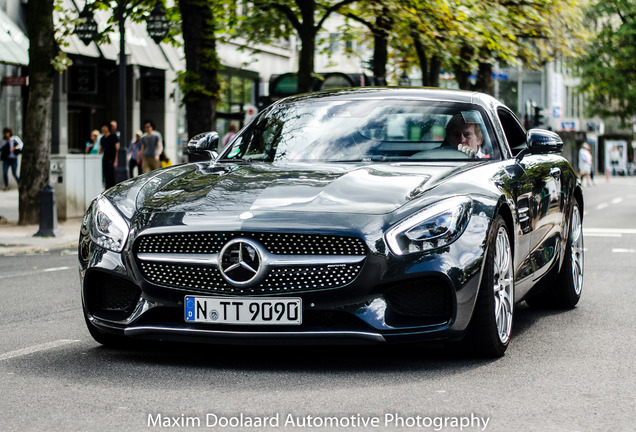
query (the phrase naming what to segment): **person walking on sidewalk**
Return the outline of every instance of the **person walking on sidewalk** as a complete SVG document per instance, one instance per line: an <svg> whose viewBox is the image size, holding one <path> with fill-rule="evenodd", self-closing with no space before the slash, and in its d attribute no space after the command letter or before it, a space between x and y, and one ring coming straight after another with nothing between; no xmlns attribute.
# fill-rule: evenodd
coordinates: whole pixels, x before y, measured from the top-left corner
<svg viewBox="0 0 636 432"><path fill-rule="evenodd" d="M116 184L115 176L115 172L118 162L117 158L120 145L119 138L115 133L111 133L110 124L108 123L104 123L101 128L102 133L102 137L100 141L100 146L99 153L102 154L102 165L105 188L108 189Z"/></svg>
<svg viewBox="0 0 636 432"><path fill-rule="evenodd" d="M164 151L161 134L155 130L155 126L153 122L149 120L144 122L144 129L146 133L141 138L141 148L139 153L142 155L142 169L143 173L147 173L157 169L161 168L160 161L160 154Z"/></svg>
<svg viewBox="0 0 636 432"><path fill-rule="evenodd" d="M587 143L583 143L579 151L578 157L579 173L579 177L583 186L585 178L586 184L588 186L594 185L591 178L591 173L593 166L593 160L589 145Z"/></svg>
<svg viewBox="0 0 636 432"><path fill-rule="evenodd" d="M3 138L2 143L0 146L0 158L3 163L3 171L4 189L5 191L9 190L9 178L8 173L10 167L13 175L13 176L19 185L19 177L17 174L18 156L23 148L23 144L20 138L14 135L12 129L6 126L3 130Z"/></svg>

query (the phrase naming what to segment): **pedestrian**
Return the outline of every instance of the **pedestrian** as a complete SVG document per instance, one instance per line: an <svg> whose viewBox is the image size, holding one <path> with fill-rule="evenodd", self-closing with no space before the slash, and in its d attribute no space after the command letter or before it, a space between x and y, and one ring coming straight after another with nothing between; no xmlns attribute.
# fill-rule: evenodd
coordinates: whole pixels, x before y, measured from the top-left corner
<svg viewBox="0 0 636 432"><path fill-rule="evenodd" d="M584 183L584 177L586 180L586 184L590 187L593 183L591 177L591 172L593 164L593 161L590 149L590 147L587 143L583 143L580 148L578 156L579 174L582 184Z"/></svg>
<svg viewBox="0 0 636 432"><path fill-rule="evenodd" d="M101 136L99 131L95 129L91 133L90 139L86 142L85 149L85 154L89 154L94 155L98 154L99 152L100 143L99 143Z"/></svg>
<svg viewBox="0 0 636 432"><path fill-rule="evenodd" d="M102 166L104 182L106 190L116 184L115 177L115 173L118 163L117 157L120 144L118 136L114 133L111 133L110 123L106 122L101 126L102 136L100 144L99 154L102 154Z"/></svg>
<svg viewBox="0 0 636 432"><path fill-rule="evenodd" d="M111 134L116 134L119 139L120 137L120 133L118 130L118 126L117 121L113 120L111 120L109 124L109 126Z"/></svg>
<svg viewBox="0 0 636 432"><path fill-rule="evenodd" d="M4 189L5 191L9 190L9 179L8 172L10 167L14 178L19 185L19 177L17 173L18 157L23 148L23 144L20 138L14 135L12 129L6 126L3 130L3 139L0 148L0 158L3 163L3 171Z"/></svg>
<svg viewBox="0 0 636 432"><path fill-rule="evenodd" d="M222 145L224 146L235 136L237 131L237 127L235 123L231 123L228 128L227 132L222 139Z"/></svg>
<svg viewBox="0 0 636 432"><path fill-rule="evenodd" d="M142 133L139 129L135 134L135 138L131 142L128 149L128 154L129 160L128 165L130 178L135 176L133 172L136 167L137 169L137 175L141 175L141 161L139 158L139 154L141 147L141 141Z"/></svg>
<svg viewBox="0 0 636 432"><path fill-rule="evenodd" d="M141 145L140 151L142 163L142 172L145 173L161 168L160 159L160 155L163 151L162 135L155 130L155 126L153 122L149 120L144 122L145 134L142 136L140 141Z"/></svg>

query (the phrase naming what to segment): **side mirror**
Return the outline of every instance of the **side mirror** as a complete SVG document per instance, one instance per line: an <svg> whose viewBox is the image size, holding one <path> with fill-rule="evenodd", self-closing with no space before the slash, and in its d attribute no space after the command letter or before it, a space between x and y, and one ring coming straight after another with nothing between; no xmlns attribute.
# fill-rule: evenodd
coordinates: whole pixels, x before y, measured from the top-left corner
<svg viewBox="0 0 636 432"><path fill-rule="evenodd" d="M564 145L561 137L557 134L551 131L540 129L532 129L527 132L527 147L520 151L516 156L516 161L521 161L526 154L538 154L561 153Z"/></svg>
<svg viewBox="0 0 636 432"><path fill-rule="evenodd" d="M560 136L554 132L541 129L531 129L527 134L527 146L530 153L537 154L558 153L562 152L564 144Z"/></svg>
<svg viewBox="0 0 636 432"><path fill-rule="evenodd" d="M215 159L218 155L217 151L219 140L219 136L217 132L212 131L196 135L188 142L188 154L201 154L208 155L211 159Z"/></svg>

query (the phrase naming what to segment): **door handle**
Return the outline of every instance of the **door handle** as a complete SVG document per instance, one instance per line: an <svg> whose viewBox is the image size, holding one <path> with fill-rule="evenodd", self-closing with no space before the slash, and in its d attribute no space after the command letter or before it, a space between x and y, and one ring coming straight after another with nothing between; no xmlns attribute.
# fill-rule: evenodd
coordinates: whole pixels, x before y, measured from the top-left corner
<svg viewBox="0 0 636 432"><path fill-rule="evenodd" d="M556 178L560 177L561 173L561 172L560 168L556 167L554 167L550 169L550 175L555 178Z"/></svg>

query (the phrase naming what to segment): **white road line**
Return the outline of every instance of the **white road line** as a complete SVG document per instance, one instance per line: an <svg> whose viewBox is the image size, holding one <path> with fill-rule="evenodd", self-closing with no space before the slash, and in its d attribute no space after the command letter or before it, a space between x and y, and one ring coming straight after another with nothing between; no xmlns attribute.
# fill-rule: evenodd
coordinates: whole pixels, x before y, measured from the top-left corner
<svg viewBox="0 0 636 432"><path fill-rule="evenodd" d="M600 204L595 207L597 211L598 210L601 210L606 208L609 207L609 203L602 203Z"/></svg>
<svg viewBox="0 0 636 432"><path fill-rule="evenodd" d="M583 230L584 234L588 234L593 235L593 234L602 235L615 235L632 234L636 234L636 229L622 228L584 228Z"/></svg>
<svg viewBox="0 0 636 432"><path fill-rule="evenodd" d="M61 266L63 267L58 267L43 269L39 270L42 272L46 272L61 271L70 269L72 267L66 266Z"/></svg>
<svg viewBox="0 0 636 432"><path fill-rule="evenodd" d="M610 202L613 204L621 204L619 203L623 202L623 198L621 197L619 197L614 199Z"/></svg>
<svg viewBox="0 0 636 432"><path fill-rule="evenodd" d="M615 248L611 250L611 252L616 253L636 253L636 249L629 249L619 248Z"/></svg>
<svg viewBox="0 0 636 432"><path fill-rule="evenodd" d="M56 341L50 342L37 345L5 353L0 355L0 361L6 360L35 353L38 352L55 348L73 343L80 342L80 340L58 340Z"/></svg>
<svg viewBox="0 0 636 432"><path fill-rule="evenodd" d="M1 276L4 278L15 277L19 277L31 275L39 273L43 273L68 270L76 267L64 266L62 267L58 267L41 269L37 269L25 272L9 274L5 274Z"/></svg>

